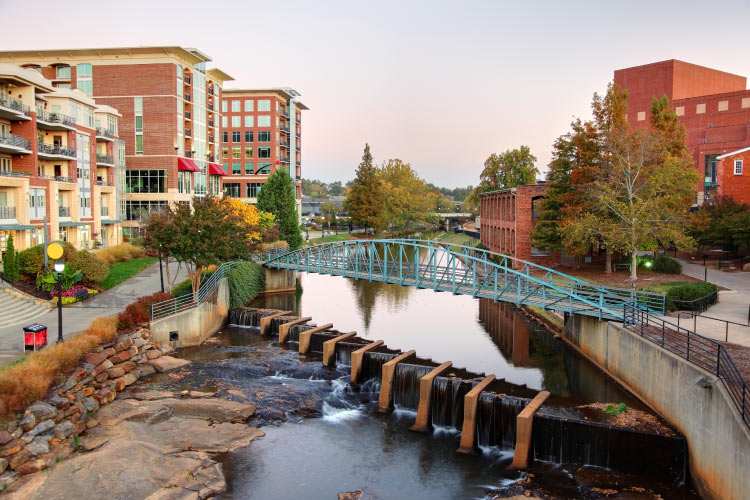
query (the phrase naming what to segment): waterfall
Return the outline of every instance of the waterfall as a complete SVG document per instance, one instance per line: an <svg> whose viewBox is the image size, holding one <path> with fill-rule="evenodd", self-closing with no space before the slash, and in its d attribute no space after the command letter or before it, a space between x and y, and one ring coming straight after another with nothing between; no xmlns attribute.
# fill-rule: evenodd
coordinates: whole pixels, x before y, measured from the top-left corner
<svg viewBox="0 0 750 500"><path fill-rule="evenodd" d="M382 365L397 356L395 354L369 351L365 353L363 360L362 373L365 380L372 378L381 379L382 373Z"/></svg>
<svg viewBox="0 0 750 500"><path fill-rule="evenodd" d="M268 334L274 334L278 336L279 328L282 324L287 323L296 319L298 319L294 316L283 316L281 317L275 318L271 320L270 326Z"/></svg>
<svg viewBox="0 0 750 500"><path fill-rule="evenodd" d="M528 399L505 395L501 396L491 392L482 392L478 400L476 426L477 443L481 446L495 446L512 449L515 447L516 417L528 403Z"/></svg>
<svg viewBox="0 0 750 500"><path fill-rule="evenodd" d="M464 395L471 390L472 384L468 381L453 377L446 377L438 376L433 380L431 399L431 417L433 425L460 429L463 422L464 400Z"/></svg>
<svg viewBox="0 0 750 500"><path fill-rule="evenodd" d="M271 309L241 308L237 309L229 310L229 318L228 320L229 324L244 327L253 327L258 328L260 325L260 320L262 317L281 312L277 310ZM288 321L289 319L284 320Z"/></svg>
<svg viewBox="0 0 750 500"><path fill-rule="evenodd" d="M394 376L393 393L393 398L395 406L417 411L420 395L420 386L419 382L420 378L430 372L435 367L426 365L416 365L405 363L399 363L396 367Z"/></svg>
<svg viewBox="0 0 750 500"><path fill-rule="evenodd" d="M351 366L351 354L353 351L363 347L363 344L358 344L350 343L343 341L336 344L335 361L337 366Z"/></svg>

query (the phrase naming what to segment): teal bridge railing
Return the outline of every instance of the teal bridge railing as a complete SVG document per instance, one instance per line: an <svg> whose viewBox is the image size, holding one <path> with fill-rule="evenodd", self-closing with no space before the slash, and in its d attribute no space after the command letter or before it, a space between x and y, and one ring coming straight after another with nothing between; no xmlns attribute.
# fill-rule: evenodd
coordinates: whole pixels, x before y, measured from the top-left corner
<svg viewBox="0 0 750 500"><path fill-rule="evenodd" d="M151 322L195 307L196 307L206 300L217 287L220 279L226 276L233 267L235 263L230 262L221 264L207 279L201 283L197 294L191 293L153 304L151 310Z"/></svg>
<svg viewBox="0 0 750 500"><path fill-rule="evenodd" d="M257 256L256 261L269 268L286 269L377 281L478 297L553 310L621 321L625 304L634 305L640 309L655 314L665 314L666 301L664 295L632 289L598 286L549 268L501 254L466 246L441 244L431 240L399 239L351 240L319 244L294 250L278 249Z"/></svg>

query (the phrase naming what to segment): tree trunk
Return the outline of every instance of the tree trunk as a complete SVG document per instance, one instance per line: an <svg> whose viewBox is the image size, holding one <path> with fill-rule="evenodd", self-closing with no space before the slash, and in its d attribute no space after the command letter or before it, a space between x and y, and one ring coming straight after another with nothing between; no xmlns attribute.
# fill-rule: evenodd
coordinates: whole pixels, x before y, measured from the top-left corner
<svg viewBox="0 0 750 500"><path fill-rule="evenodd" d="M192 276L191 275L193 290L193 298L196 305L198 301L198 292L200 287L202 275L202 266L196 266L195 270Z"/></svg>
<svg viewBox="0 0 750 500"><path fill-rule="evenodd" d="M612 255L608 247L606 251L605 270L605 274L607 275L611 275L613 271L612 270Z"/></svg>
<svg viewBox="0 0 750 500"><path fill-rule="evenodd" d="M164 263L167 285L167 292L171 293L172 289L172 285L170 272L169 267L169 255L163 256L160 251L160 258L164 258Z"/></svg>
<svg viewBox="0 0 750 500"><path fill-rule="evenodd" d="M636 251L632 251L631 254L630 276L630 280L634 282L637 280L637 256Z"/></svg>

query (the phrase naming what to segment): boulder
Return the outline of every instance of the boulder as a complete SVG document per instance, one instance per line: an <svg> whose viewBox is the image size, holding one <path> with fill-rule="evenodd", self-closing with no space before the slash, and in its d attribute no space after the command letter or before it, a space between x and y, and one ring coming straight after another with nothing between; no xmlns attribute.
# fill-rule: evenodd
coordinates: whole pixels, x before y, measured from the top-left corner
<svg viewBox="0 0 750 500"><path fill-rule="evenodd" d="M122 377L125 373L125 369L120 366L115 366L115 367L108 369L106 372L110 378L117 378Z"/></svg>
<svg viewBox="0 0 750 500"><path fill-rule="evenodd" d="M93 365L98 366L108 358L108 355L103 352L96 352L85 355L85 362Z"/></svg>
<svg viewBox="0 0 750 500"><path fill-rule="evenodd" d="M59 438L66 438L72 434L75 430L75 426L72 422L65 420L67 421L60 422L55 428L55 435Z"/></svg>
<svg viewBox="0 0 750 500"><path fill-rule="evenodd" d="M162 356L158 358L148 361L147 364L151 365L158 372L163 372L179 368L186 365L190 363L190 361L184 359L176 358L169 356Z"/></svg>
<svg viewBox="0 0 750 500"><path fill-rule="evenodd" d="M49 452L49 439L39 436L35 438L34 437L33 441L26 446L26 450L33 454L31 455L38 456L43 455Z"/></svg>
<svg viewBox="0 0 750 500"><path fill-rule="evenodd" d="M57 413L57 409L52 405L42 401L37 401L28 407L27 412L33 414L37 421L41 421L49 419L53 419Z"/></svg>
<svg viewBox="0 0 750 500"><path fill-rule="evenodd" d="M158 358L162 356L162 352L158 349L152 349L145 351L146 360L153 360Z"/></svg>
<svg viewBox="0 0 750 500"><path fill-rule="evenodd" d="M18 424L20 428L24 431L28 431L32 429L36 424L36 418L34 414L30 413L26 413L23 417Z"/></svg>

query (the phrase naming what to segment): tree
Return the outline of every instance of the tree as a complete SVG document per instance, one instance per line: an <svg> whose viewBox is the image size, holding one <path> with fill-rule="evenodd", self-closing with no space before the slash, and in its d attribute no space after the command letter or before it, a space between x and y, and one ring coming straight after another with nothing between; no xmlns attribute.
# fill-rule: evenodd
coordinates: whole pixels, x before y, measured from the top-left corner
<svg viewBox="0 0 750 500"><path fill-rule="evenodd" d="M329 202L322 202L321 205L321 212L324 216L329 228L330 228L331 224L335 224L337 215L340 211L339 207L335 203Z"/></svg>
<svg viewBox="0 0 750 500"><path fill-rule="evenodd" d="M328 194L332 196L341 196L345 194L345 189L343 186L341 181L337 181L332 183L328 184Z"/></svg>
<svg viewBox="0 0 750 500"><path fill-rule="evenodd" d="M713 204L705 204L697 211L691 214L688 222L689 234L697 243L701 252L706 248L715 245L730 249L743 248L750 248L750 226L746 225L750 215L750 205L739 202L728 196L718 196Z"/></svg>
<svg viewBox="0 0 750 500"><path fill-rule="evenodd" d="M257 209L273 214L278 225L280 238L288 243L290 250L298 249L302 242L302 238L296 204L295 189L293 181L286 169L280 168L265 181L257 198Z"/></svg>
<svg viewBox="0 0 750 500"><path fill-rule="evenodd" d="M178 261L178 266L173 277L169 266L170 252L171 244L177 236L174 232L175 228L172 222L174 215L174 210L168 205L156 211L152 211L144 215L141 221L145 228L143 242L145 248L157 253L159 257L166 263L165 268L167 287L167 292L171 293L180 270L182 263Z"/></svg>
<svg viewBox="0 0 750 500"><path fill-rule="evenodd" d="M530 148L524 145L517 149L508 150L500 154L491 154L484 163L484 168L480 175L480 192L486 192L501 189L512 188L521 185L535 183L536 176L539 172L535 165L536 159L531 153Z"/></svg>
<svg viewBox="0 0 750 500"><path fill-rule="evenodd" d="M386 226L386 209L383 183L378 169L374 166L369 144L366 144L361 162L357 168L356 175L348 192L345 204L346 209L352 223L363 226L367 229L372 228L376 231L382 229Z"/></svg>
<svg viewBox="0 0 750 500"><path fill-rule="evenodd" d="M5 254L3 258L3 272L6 279L10 282L16 282L19 278L19 265L14 246L13 236L11 232L7 238Z"/></svg>
<svg viewBox="0 0 750 500"><path fill-rule="evenodd" d="M478 196L479 192L479 187L475 187L468 193L462 204L461 208L462 212L467 213L471 213L473 217L479 215L480 204Z"/></svg>
<svg viewBox="0 0 750 500"><path fill-rule="evenodd" d="M434 200L435 211L439 213L454 213L456 210L453 201L438 188L433 188L432 192L432 196Z"/></svg>
<svg viewBox="0 0 750 500"><path fill-rule="evenodd" d="M409 164L397 159L391 159L384 163L380 170L385 197L385 215L388 223L399 230L412 230L437 221L435 213L436 209L436 198L423 180L419 178Z"/></svg>

